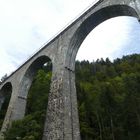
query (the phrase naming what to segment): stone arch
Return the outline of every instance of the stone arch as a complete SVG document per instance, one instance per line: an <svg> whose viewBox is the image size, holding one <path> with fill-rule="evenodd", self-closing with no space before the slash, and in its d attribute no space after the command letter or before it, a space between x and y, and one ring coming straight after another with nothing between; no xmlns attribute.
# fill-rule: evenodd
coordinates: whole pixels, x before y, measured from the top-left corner
<svg viewBox="0 0 140 140"><path fill-rule="evenodd" d="M80 46L88 34L97 26L104 21L114 17L121 16L130 16L138 18L138 14L136 12L132 7L125 5L115 5L111 6L105 7L88 16L86 19L85 17L80 21L82 21L80 25L79 23L77 30L74 33L70 40L69 46L66 57L65 64L68 67L66 67L69 71L68 70L67 75L69 78L69 92L71 100L71 105L72 123L73 136L74 138L72 139L80 139L79 129L79 125L78 110L76 107L77 107L77 98L75 82L75 72L74 74L75 68L75 59Z"/></svg>
<svg viewBox="0 0 140 140"><path fill-rule="evenodd" d="M131 7L127 5L111 5L113 6L108 6L101 9L97 11L91 15L86 19L85 19L76 31L71 39L70 43L69 52L68 50L69 56L68 54L69 58L67 60L69 67L74 70L75 68L75 59L80 46L88 34L97 26L104 21L114 17L123 16L130 16L138 18L138 15L136 11Z"/></svg>
<svg viewBox="0 0 140 140"><path fill-rule="evenodd" d="M0 121L2 121L1 124L2 126L2 122L3 122L8 108L11 97L12 91L12 84L9 82L8 82L5 84L4 85L1 89L0 92Z"/></svg>
<svg viewBox="0 0 140 140"><path fill-rule="evenodd" d="M28 68L24 76L25 77L33 78L34 74L35 75L37 71L43 67L43 63L44 64L48 62L51 62L51 59L47 56L43 55L43 56L38 57L35 61L34 60Z"/></svg>
<svg viewBox="0 0 140 140"><path fill-rule="evenodd" d="M20 84L19 91L16 103L15 112L14 117L13 115L13 120L17 120L23 118L25 114L27 98L28 92L32 83L34 77L38 70L43 68L43 65L46 63L52 63L51 59L47 56L43 55L44 56L41 56L34 60L31 64L27 69L24 75Z"/></svg>

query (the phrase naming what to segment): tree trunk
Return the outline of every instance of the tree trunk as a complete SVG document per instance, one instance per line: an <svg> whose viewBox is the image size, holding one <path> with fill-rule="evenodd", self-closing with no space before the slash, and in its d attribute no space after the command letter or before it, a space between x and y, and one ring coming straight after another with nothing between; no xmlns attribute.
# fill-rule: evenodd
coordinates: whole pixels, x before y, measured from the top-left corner
<svg viewBox="0 0 140 140"><path fill-rule="evenodd" d="M98 124L100 132L100 140L103 140L102 132L102 128L99 116L98 112L96 115L97 116Z"/></svg>
<svg viewBox="0 0 140 140"><path fill-rule="evenodd" d="M114 129L113 121L112 116L111 114L110 117L111 127L112 135L112 139L115 140Z"/></svg>

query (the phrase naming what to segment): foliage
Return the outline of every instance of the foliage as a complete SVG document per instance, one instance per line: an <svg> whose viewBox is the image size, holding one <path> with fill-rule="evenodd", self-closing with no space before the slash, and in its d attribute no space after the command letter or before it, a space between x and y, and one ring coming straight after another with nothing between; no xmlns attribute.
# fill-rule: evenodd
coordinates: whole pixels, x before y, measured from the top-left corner
<svg viewBox="0 0 140 140"><path fill-rule="evenodd" d="M82 61L82 62L76 61L76 80L77 94L79 115L81 136L82 140L140 140L140 85L139 87L140 79L140 55L136 54L132 54L134 55L123 56L122 60L118 58L111 62L109 58L103 59L99 59L95 62ZM6 134L6 140L15 140L16 138L22 140L40 140L42 136L44 120L45 118L46 103L48 98L49 87L51 74L48 70L46 74L43 70L39 70L34 80L29 93L27 102L26 115L23 119L13 122L12 127Z"/></svg>
<svg viewBox="0 0 140 140"><path fill-rule="evenodd" d="M1 101L0 110L0 130L1 128L3 123L7 110L11 96L11 92L12 92L10 88L7 86L5 87L3 87L0 91L0 97L1 97L0 101L1 99L0 103Z"/></svg>
<svg viewBox="0 0 140 140"><path fill-rule="evenodd" d="M12 123L12 127L6 132L5 136L5 140L16 140L14 139L23 140L41 140L42 138L43 131L45 118L46 114L47 103L49 90L51 77L51 72L46 70L39 70L35 78L29 91L27 100L26 113L25 117L21 120L15 121ZM45 72L46 71L48 72Z"/></svg>
<svg viewBox="0 0 140 140"><path fill-rule="evenodd" d="M91 63L87 61L76 62L76 83L78 98L78 106L79 112L80 126L81 136L83 140L139 140L140 138L140 85L139 87L140 79L140 55L136 54L125 56L121 59L117 59L112 62L108 58L105 60L101 59Z"/></svg>
<svg viewBox="0 0 140 140"><path fill-rule="evenodd" d="M0 82L0 84L6 80L8 76L7 75L6 73L5 75L1 77Z"/></svg>

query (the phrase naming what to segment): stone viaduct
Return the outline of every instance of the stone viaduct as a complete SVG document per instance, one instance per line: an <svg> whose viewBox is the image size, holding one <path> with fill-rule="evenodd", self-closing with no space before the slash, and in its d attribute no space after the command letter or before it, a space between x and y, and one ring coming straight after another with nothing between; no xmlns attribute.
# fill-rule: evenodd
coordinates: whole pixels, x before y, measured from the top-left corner
<svg viewBox="0 0 140 140"><path fill-rule="evenodd" d="M75 58L79 48L81 44L88 34L98 25L104 21L111 18L119 16L130 16L140 19L140 0L96 0L95 4L92 6L84 13L70 25L66 28L35 54L6 79L0 86L0 108L4 101L6 92L11 93L11 96L9 104L1 130L1 133L5 132L9 127L12 121L20 119L24 117L26 105L27 94L32 82L34 76L38 69L42 67L45 62L51 61L53 66L52 71L52 77L51 88L49 96L46 120L44 125L43 140L80 140L79 121L77 107L77 101L75 83Z"/></svg>

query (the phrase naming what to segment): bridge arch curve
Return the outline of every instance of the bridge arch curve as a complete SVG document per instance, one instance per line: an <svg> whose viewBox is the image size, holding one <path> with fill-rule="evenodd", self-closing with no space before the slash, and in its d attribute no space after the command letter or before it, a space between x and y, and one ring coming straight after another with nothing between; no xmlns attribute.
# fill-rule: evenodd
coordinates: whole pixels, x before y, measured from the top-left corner
<svg viewBox="0 0 140 140"><path fill-rule="evenodd" d="M10 82L8 82L4 84L0 90L0 123L1 121L0 126L1 129L3 122L6 115L7 110L8 108L12 93L12 83Z"/></svg>
<svg viewBox="0 0 140 140"><path fill-rule="evenodd" d="M38 70L43 68L44 64L48 64L47 63L51 64L51 71L52 69L52 63L51 59L47 56L45 55L41 55L43 56L40 56L32 62L28 68L27 69L22 79L19 87L19 91L18 96L16 102L15 112L13 118L15 120L22 119L24 117L26 108L27 99L28 93L30 88L35 75L36 75L36 74Z"/></svg>
<svg viewBox="0 0 140 140"><path fill-rule="evenodd" d="M51 62L51 60L48 56L44 55L40 56L33 61L27 69L25 73L24 77L28 77L32 78L36 73L38 70L42 68L45 63Z"/></svg>
<svg viewBox="0 0 140 140"><path fill-rule="evenodd" d="M75 32L71 39L69 49L68 51L70 55L67 56L70 56L69 61L70 62L66 61L69 63L69 67L74 70L75 68L75 59L78 51L80 47L80 46L88 34L97 26L103 22L114 17L123 16L129 16L137 18L139 18L139 17L135 9L127 5L111 5L113 6L108 6L101 9L92 14L86 19L85 19Z"/></svg>

